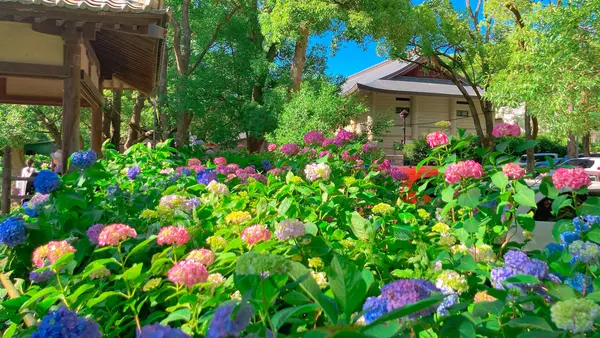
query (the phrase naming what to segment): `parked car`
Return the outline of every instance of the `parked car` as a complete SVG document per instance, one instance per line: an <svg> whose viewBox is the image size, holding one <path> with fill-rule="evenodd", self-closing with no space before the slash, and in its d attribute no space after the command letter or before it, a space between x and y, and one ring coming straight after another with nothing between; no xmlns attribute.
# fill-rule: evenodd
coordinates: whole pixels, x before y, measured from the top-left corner
<svg viewBox="0 0 600 338"><path fill-rule="evenodd" d="M564 160L556 153L534 153L535 167L538 168L542 168L553 167L562 162ZM522 167L527 167L527 155L522 155L518 164Z"/></svg>
<svg viewBox="0 0 600 338"><path fill-rule="evenodd" d="M600 157L581 157L577 158L570 159L561 164L560 167L576 167L583 168L587 172L591 172L600 171Z"/></svg>

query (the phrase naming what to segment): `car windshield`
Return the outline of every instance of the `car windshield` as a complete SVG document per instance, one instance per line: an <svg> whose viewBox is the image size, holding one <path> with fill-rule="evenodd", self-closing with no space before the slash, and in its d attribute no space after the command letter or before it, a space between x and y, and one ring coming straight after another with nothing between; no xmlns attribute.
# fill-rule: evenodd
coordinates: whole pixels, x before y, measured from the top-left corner
<svg viewBox="0 0 600 338"><path fill-rule="evenodd" d="M543 154L545 155L540 154L536 154L535 156L534 154L534 159L536 162L545 161L546 161L546 157L551 157L549 158L554 159L557 157L552 154ZM527 161L527 157L526 155L522 155L521 158L521 162L525 162Z"/></svg>
<svg viewBox="0 0 600 338"><path fill-rule="evenodd" d="M593 160L585 159L572 159L564 163L564 166L583 168L585 169L592 168L594 162Z"/></svg>

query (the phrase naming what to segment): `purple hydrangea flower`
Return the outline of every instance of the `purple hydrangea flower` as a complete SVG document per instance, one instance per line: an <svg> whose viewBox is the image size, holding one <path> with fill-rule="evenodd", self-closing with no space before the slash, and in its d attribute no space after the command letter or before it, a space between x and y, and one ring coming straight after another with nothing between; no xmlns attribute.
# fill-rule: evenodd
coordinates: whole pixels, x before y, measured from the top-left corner
<svg viewBox="0 0 600 338"><path fill-rule="evenodd" d="M26 215L33 218L38 217L40 211L44 206L48 205L49 199L49 194L44 194L36 193L28 202L23 203L23 208Z"/></svg>
<svg viewBox="0 0 600 338"><path fill-rule="evenodd" d="M396 167L392 167L391 172L390 170L390 175L394 181L403 181L408 180L409 177L407 173L401 170L400 168Z"/></svg>
<svg viewBox="0 0 600 338"><path fill-rule="evenodd" d="M217 172L213 169L205 169L204 171L198 172L196 177L199 184L203 184L208 185L212 180L217 181Z"/></svg>
<svg viewBox="0 0 600 338"><path fill-rule="evenodd" d="M387 307L387 302L385 298L380 296L378 297L368 297L363 305L363 310L369 310L364 313L364 318L366 323L369 324L373 322L383 315L388 312Z"/></svg>
<svg viewBox="0 0 600 338"><path fill-rule="evenodd" d="M518 274L517 270L511 267L500 267L492 269L491 274L491 281L493 286L497 289L504 289L502 282L508 278ZM510 285L509 288L511 287Z"/></svg>
<svg viewBox="0 0 600 338"><path fill-rule="evenodd" d="M247 304L240 305L232 319L232 314L238 305L236 301L230 301L225 303L224 303L217 308L210 323L206 338L226 338L231 336L235 337L239 337L241 332L245 330L248 325L253 314L253 310L251 306Z"/></svg>
<svg viewBox="0 0 600 338"><path fill-rule="evenodd" d="M284 154L288 156L292 156L298 154L300 151L300 149L297 144L291 143L289 144L285 144L280 147L280 151Z"/></svg>
<svg viewBox="0 0 600 338"><path fill-rule="evenodd" d="M304 142L307 144L320 144L323 142L324 138L323 134L321 132L317 131L309 131L311 132L307 132L304 136Z"/></svg>
<svg viewBox="0 0 600 338"><path fill-rule="evenodd" d="M511 250L507 252L504 254L505 265L508 266L512 267L516 269L520 269L524 267L526 264L530 263L530 259L529 258L526 254L520 251L515 250Z"/></svg>
<svg viewBox="0 0 600 338"><path fill-rule="evenodd" d="M56 190L60 187L61 183L60 179L57 174L51 171L47 170L42 170L36 176L33 184L36 192L43 194L49 194Z"/></svg>
<svg viewBox="0 0 600 338"><path fill-rule="evenodd" d="M154 323L154 324L143 326L140 331L136 333L136 338L186 338L191 336L186 334L179 328L172 328L168 325L162 325L159 323Z"/></svg>
<svg viewBox="0 0 600 338"><path fill-rule="evenodd" d="M14 247L21 244L25 242L27 235L27 230L22 219L17 217L8 217L0 223L0 243L9 247Z"/></svg>
<svg viewBox="0 0 600 338"><path fill-rule="evenodd" d="M97 245L98 243L98 239L100 232L104 229L104 225L102 224L95 224L87 229L86 233L89 240L92 244Z"/></svg>
<svg viewBox="0 0 600 338"><path fill-rule="evenodd" d="M339 144L337 145L342 145L351 141L354 139L354 134L344 129L341 129L336 135L334 143Z"/></svg>
<svg viewBox="0 0 600 338"><path fill-rule="evenodd" d="M392 282L385 285L381 288L381 297L385 298L387 302L387 310L391 311L422 300L431 296L433 292L440 292L433 283L422 279L405 279ZM433 308L427 308L408 316L408 318L415 318L428 315L433 312Z"/></svg>
<svg viewBox="0 0 600 338"><path fill-rule="evenodd" d="M373 152L377 151L378 146L376 142L372 142L370 141L363 144L362 149L363 152Z"/></svg>
<svg viewBox="0 0 600 338"><path fill-rule="evenodd" d="M557 276L553 274L548 274L547 279L557 284L561 284L562 283L561 279Z"/></svg>
<svg viewBox="0 0 600 338"><path fill-rule="evenodd" d="M272 170L273 166L269 160L263 160L261 164L262 169L266 171Z"/></svg>
<svg viewBox="0 0 600 338"><path fill-rule="evenodd" d="M321 144L322 147L326 147L332 144L335 144L333 138L325 138Z"/></svg>
<svg viewBox="0 0 600 338"><path fill-rule="evenodd" d="M532 259L530 263L525 264L522 268L525 274L528 274L534 276L539 279L543 279L547 278L548 274L548 266L546 262L541 261L537 259Z"/></svg>
<svg viewBox="0 0 600 338"><path fill-rule="evenodd" d="M32 283L39 283L47 281L55 275L54 271L53 271L49 269L45 269L44 271L40 272L35 271L31 271L29 274L29 278Z"/></svg>
<svg viewBox="0 0 600 338"><path fill-rule="evenodd" d="M135 180L138 175L139 175L141 171L140 167L136 165L130 168L127 173L127 177L131 180Z"/></svg>
<svg viewBox="0 0 600 338"><path fill-rule="evenodd" d="M452 293L447 296L446 296L442 302L437 308L436 310L439 315L443 316L447 316L450 314L448 310L453 305L457 304L459 299L457 294L456 293Z"/></svg>
<svg viewBox="0 0 600 338"><path fill-rule="evenodd" d="M84 151L73 153L71 160L71 164L75 167L79 169L84 170L92 166L97 160L97 156L96 151L91 150L87 151Z"/></svg>
<svg viewBox="0 0 600 338"><path fill-rule="evenodd" d="M63 306L57 310L51 311L45 316L43 318L38 328L39 329L30 336L33 338L50 338L73 337L101 338L102 334L99 330L99 325L95 322L89 319L81 317L78 317L76 313L69 310Z"/></svg>

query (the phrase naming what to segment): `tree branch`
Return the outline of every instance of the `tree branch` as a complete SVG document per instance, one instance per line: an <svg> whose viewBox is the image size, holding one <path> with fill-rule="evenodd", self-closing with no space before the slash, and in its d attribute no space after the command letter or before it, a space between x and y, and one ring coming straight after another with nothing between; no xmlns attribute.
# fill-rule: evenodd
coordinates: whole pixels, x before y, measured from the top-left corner
<svg viewBox="0 0 600 338"><path fill-rule="evenodd" d="M177 70L180 75L184 75L183 70L182 64L183 62L181 50L181 28L179 23L174 17L170 17L170 22L174 29L174 33L173 46L175 55Z"/></svg>

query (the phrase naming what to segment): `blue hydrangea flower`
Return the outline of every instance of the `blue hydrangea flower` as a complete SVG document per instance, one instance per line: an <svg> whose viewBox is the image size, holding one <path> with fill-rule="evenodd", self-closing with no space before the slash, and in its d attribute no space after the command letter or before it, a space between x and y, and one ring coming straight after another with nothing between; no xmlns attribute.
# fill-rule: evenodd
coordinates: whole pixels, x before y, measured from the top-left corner
<svg viewBox="0 0 600 338"><path fill-rule="evenodd" d="M33 338L52 338L75 337L97 338L101 338L102 334L99 330L99 325L95 322L86 318L78 317L76 313L68 310L67 308L63 306L57 310L49 312L42 320L38 328L39 329L30 336Z"/></svg>
<svg viewBox="0 0 600 338"><path fill-rule="evenodd" d="M437 307L437 313L442 316L447 316L450 314L448 310L453 305L457 304L459 299L457 294L456 293L452 293L445 297L441 304Z"/></svg>
<svg viewBox="0 0 600 338"><path fill-rule="evenodd" d="M32 283L39 283L47 281L55 275L54 271L53 271L49 269L45 269L44 271L40 272L35 271L31 271L29 275L29 278Z"/></svg>
<svg viewBox="0 0 600 338"><path fill-rule="evenodd" d="M13 247L21 244L26 241L27 234L27 230L22 219L15 217L9 217L0 223L0 243L9 247Z"/></svg>
<svg viewBox="0 0 600 338"><path fill-rule="evenodd" d="M57 174L51 171L47 170L42 170L36 176L33 184L36 191L42 194L49 194L56 190L60 187L61 183L60 179Z"/></svg>
<svg viewBox="0 0 600 338"><path fill-rule="evenodd" d="M592 261L597 260L600 255L600 246L594 243L589 241L585 242L578 240L571 243L568 248L570 253L573 257L572 264L578 261L588 263Z"/></svg>
<svg viewBox="0 0 600 338"><path fill-rule="evenodd" d="M576 232L572 231L566 231L560 234L560 238L561 242L568 245L575 241L580 239L580 235Z"/></svg>
<svg viewBox="0 0 600 338"><path fill-rule="evenodd" d="M185 167L184 167L180 169L180 174L184 176L188 176L191 175L191 170L189 168Z"/></svg>
<svg viewBox="0 0 600 338"><path fill-rule="evenodd" d="M539 279L541 280L547 278L548 274L548 266L546 262L541 261L537 259L532 259L529 263L524 265L523 268L524 273L527 274L534 276Z"/></svg>
<svg viewBox="0 0 600 338"><path fill-rule="evenodd" d="M30 217L34 218L38 217L38 213L39 214L36 208L31 208L30 209L28 201L23 204L23 209L25 214Z"/></svg>
<svg viewBox="0 0 600 338"><path fill-rule="evenodd" d="M186 338L191 336L186 334L179 328L172 328L168 325L164 326L159 323L153 323L155 324L143 326L140 332L137 332L136 338Z"/></svg>
<svg viewBox="0 0 600 338"><path fill-rule="evenodd" d="M113 196L117 194L120 190L120 188L118 184L114 185L112 185L108 187L107 188L107 193L109 196Z"/></svg>
<svg viewBox="0 0 600 338"><path fill-rule="evenodd" d="M217 308L210 323L206 336L206 338L226 338L231 336L238 337L242 331L244 331L250 322L250 319L253 314L253 308L247 304L240 305L232 319L232 313L237 306L237 302L233 301L228 302L224 303Z"/></svg>
<svg viewBox="0 0 600 338"><path fill-rule="evenodd" d="M547 244L544 250L547 250L548 252L548 256L550 256L555 253L558 252L560 253L561 252L564 250L565 246L564 244L550 243L548 244Z"/></svg>
<svg viewBox="0 0 600 338"><path fill-rule="evenodd" d="M518 274L518 272L515 268L511 267L496 267L498 268L493 268L490 275L492 284L496 289L504 289L502 282L508 278ZM508 285L508 288L511 288L511 285Z"/></svg>
<svg viewBox="0 0 600 338"><path fill-rule="evenodd" d="M272 169L273 167L273 166L269 160L263 160L261 165L263 170L267 171Z"/></svg>
<svg viewBox="0 0 600 338"><path fill-rule="evenodd" d="M584 274L579 272L575 272L574 276L565 279L564 284L569 286L583 294L584 288L585 287L586 294L587 293L593 292L594 288L592 278L588 275L587 280Z"/></svg>
<svg viewBox="0 0 600 338"><path fill-rule="evenodd" d="M507 266L514 267L512 268L519 269L523 267L530 262L529 256L521 251L515 250L511 250L507 252L506 252L504 256L505 264Z"/></svg>
<svg viewBox="0 0 600 338"><path fill-rule="evenodd" d="M74 153L71 158L71 164L75 167L79 169L84 170L92 166L97 160L97 155L95 151L92 150L88 151L83 151Z"/></svg>
<svg viewBox="0 0 600 338"><path fill-rule="evenodd" d="M368 297L363 305L363 310L369 310L364 313L364 318L366 323L369 324L373 322L383 315L387 313L387 302L385 298L380 296L378 297Z"/></svg>
<svg viewBox="0 0 600 338"><path fill-rule="evenodd" d="M138 175L139 175L141 171L140 167L136 165L130 168L127 173L127 177L131 180L135 180Z"/></svg>
<svg viewBox="0 0 600 338"><path fill-rule="evenodd" d="M199 184L203 184L208 185L211 181L215 180L216 182L217 178L217 172L213 169L205 169L205 170L198 172L196 177Z"/></svg>

